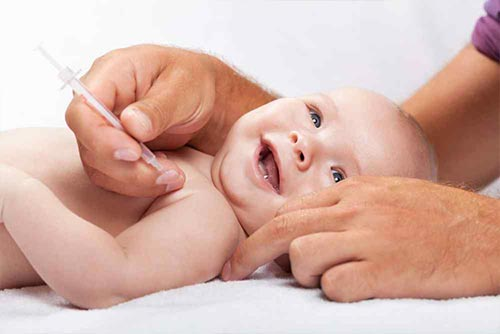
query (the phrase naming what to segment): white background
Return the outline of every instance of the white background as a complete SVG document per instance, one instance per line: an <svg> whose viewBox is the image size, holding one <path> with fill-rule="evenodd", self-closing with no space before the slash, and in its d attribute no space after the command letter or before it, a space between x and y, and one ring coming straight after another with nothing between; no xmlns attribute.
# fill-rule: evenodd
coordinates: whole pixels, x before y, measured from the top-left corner
<svg viewBox="0 0 500 334"><path fill-rule="evenodd" d="M30 126L64 126L64 111L71 97L70 90L60 92L55 70L32 50L41 42L63 63L74 69L87 70L95 58L113 49L141 43L167 44L204 50L220 56L266 86L284 95L296 95L348 85L356 85L376 90L397 101L405 99L439 69L468 42L476 19L483 14L482 0L344 1L151 1L2 1L0 3L0 130Z"/></svg>
<svg viewBox="0 0 500 334"><path fill-rule="evenodd" d="M65 126L64 112L71 98L70 90L59 91L61 84L56 77L56 72L34 49L40 42L62 63L76 70L87 71L95 58L113 49L144 43L166 44L202 50L219 56L265 86L283 95L294 96L349 85L359 86L379 91L399 103L406 99L469 42L476 18L484 14L482 0L320 1L163 1L146 0L100 1L95 0L75 1L6 1L0 0L0 130L34 126Z"/></svg>
<svg viewBox="0 0 500 334"><path fill-rule="evenodd" d="M217 54L260 82L284 95L296 95L348 85L357 85L376 90L399 102L405 99L437 71L468 42L476 19L483 14L482 0L346 1L288 1L244 2L230 1L204 2L139 0L107 1L30 1L0 0L0 130L30 126L64 126L64 111L71 97L69 89L61 93L54 69L32 50L40 41L64 63L75 69L87 70L95 58L113 49L139 43L169 44L199 49ZM375 300L351 304L325 302L318 290L300 289L290 280L270 275L247 281L226 283L215 280L209 283L159 293L107 310L87 312L65 307L59 298L46 287L1 291L0 296L0 325L6 333L25 332L124 333L145 331L155 333L178 332L242 332L389 333L498 333L499 297L466 298L447 301L415 300Z"/></svg>

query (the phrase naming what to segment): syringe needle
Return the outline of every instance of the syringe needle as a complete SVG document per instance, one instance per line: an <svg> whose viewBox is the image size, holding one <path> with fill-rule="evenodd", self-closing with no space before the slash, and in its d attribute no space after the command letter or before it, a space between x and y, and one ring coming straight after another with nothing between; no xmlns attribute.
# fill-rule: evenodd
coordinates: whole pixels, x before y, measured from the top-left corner
<svg viewBox="0 0 500 334"><path fill-rule="evenodd" d="M38 45L36 49L59 71L63 70L63 66L58 63L42 46L41 44L39 45Z"/></svg>
<svg viewBox="0 0 500 334"><path fill-rule="evenodd" d="M89 91L77 77L77 73L76 73L68 67L64 67L57 62L40 44L36 49L59 71L58 76L64 83L66 85L70 85L75 93L84 97L85 100L88 105L100 114L114 127L125 132L125 131L118 117L112 112ZM145 145L141 142L138 142L141 147L141 157L144 161L152 166L161 173L165 171L152 151Z"/></svg>

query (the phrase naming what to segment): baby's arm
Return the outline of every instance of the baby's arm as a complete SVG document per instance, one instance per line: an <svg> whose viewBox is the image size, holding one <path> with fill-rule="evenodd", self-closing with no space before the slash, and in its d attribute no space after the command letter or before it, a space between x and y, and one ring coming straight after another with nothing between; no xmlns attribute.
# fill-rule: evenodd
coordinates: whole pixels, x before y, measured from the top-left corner
<svg viewBox="0 0 500 334"><path fill-rule="evenodd" d="M86 308L107 307L124 301L158 291L206 281L216 276L238 242L238 226L231 209L215 189L205 190L186 195L174 203L147 216L115 238L103 230L76 215L65 207L44 184L15 169L0 165L0 219L36 271L51 288L74 304Z"/></svg>

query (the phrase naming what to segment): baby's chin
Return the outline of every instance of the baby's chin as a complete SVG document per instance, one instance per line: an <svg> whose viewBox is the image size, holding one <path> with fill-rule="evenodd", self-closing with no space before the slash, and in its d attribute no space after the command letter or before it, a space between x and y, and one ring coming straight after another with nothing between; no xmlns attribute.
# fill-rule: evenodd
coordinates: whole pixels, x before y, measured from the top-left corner
<svg viewBox="0 0 500 334"><path fill-rule="evenodd" d="M260 228L266 224L270 223L275 217L278 210L278 208L270 208L269 205L263 206L267 202L257 201L253 201L248 204L248 209L244 208L238 208L232 207L235 213L240 224L248 236L254 233Z"/></svg>
<svg viewBox="0 0 500 334"><path fill-rule="evenodd" d="M231 178L240 177L239 175L224 172L228 152L224 146L214 157L211 168L212 181L215 187L222 193L234 212L240 224L248 236L259 228L274 218L283 201L278 195L267 194L255 184L241 184L237 182L231 182Z"/></svg>

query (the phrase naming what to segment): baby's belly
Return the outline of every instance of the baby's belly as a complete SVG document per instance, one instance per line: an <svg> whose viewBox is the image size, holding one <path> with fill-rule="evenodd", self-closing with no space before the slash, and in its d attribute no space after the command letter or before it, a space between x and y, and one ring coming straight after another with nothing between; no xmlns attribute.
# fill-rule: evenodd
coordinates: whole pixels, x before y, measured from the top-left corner
<svg viewBox="0 0 500 334"><path fill-rule="evenodd" d="M104 190L91 183L84 171L79 157L78 150L73 134L68 129L44 129L23 129L0 133L0 162L9 164L22 170L40 180L49 187L62 202L67 207L77 215L102 228L112 235L117 235L140 219L154 200L154 198L135 198L124 196Z"/></svg>

